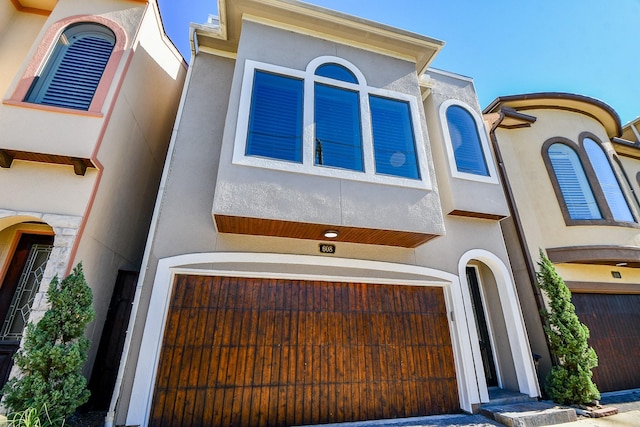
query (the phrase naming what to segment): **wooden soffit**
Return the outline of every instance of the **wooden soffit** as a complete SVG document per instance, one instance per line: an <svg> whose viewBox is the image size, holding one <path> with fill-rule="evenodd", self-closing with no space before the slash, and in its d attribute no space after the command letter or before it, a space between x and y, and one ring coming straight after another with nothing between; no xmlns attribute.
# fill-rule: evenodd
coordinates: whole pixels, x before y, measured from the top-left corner
<svg viewBox="0 0 640 427"><path fill-rule="evenodd" d="M295 0L218 0L219 25L192 25L193 30L192 35L198 49L206 48L233 56L237 52L243 19L253 20L271 25L364 49L416 62L417 74L422 75L444 44L442 41L357 17Z"/></svg>
<svg viewBox="0 0 640 427"><path fill-rule="evenodd" d="M5 168L10 168L14 160L19 160L60 165L68 165L73 166L74 172L77 175L85 175L87 168L94 168L96 167L90 159L44 153L40 153L9 149L4 149L0 148L0 167Z"/></svg>
<svg viewBox="0 0 640 427"><path fill-rule="evenodd" d="M635 268L640 268L640 247L627 246L592 245L594 246L578 246L568 247L546 248L547 257L554 263L571 263L620 266Z"/></svg>
<svg viewBox="0 0 640 427"><path fill-rule="evenodd" d="M214 217L217 228L220 233L225 233L249 235L293 238L319 241L327 243L342 242L414 248L438 236L439 235L404 231L373 229L354 227L307 223L270 219L233 216L215 214ZM328 230L338 231L338 237L331 239L325 238L324 233Z"/></svg>

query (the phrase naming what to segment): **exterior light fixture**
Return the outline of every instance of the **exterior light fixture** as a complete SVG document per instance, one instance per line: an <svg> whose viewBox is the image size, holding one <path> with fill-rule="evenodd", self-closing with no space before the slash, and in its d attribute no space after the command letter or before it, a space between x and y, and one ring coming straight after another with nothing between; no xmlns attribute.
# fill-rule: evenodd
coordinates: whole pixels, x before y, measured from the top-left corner
<svg viewBox="0 0 640 427"><path fill-rule="evenodd" d="M627 266L627 262L621 262L614 264L618 267L620 267Z"/></svg>
<svg viewBox="0 0 640 427"><path fill-rule="evenodd" d="M338 231L332 230L327 230L323 233L325 238L332 239L338 237L339 234Z"/></svg>

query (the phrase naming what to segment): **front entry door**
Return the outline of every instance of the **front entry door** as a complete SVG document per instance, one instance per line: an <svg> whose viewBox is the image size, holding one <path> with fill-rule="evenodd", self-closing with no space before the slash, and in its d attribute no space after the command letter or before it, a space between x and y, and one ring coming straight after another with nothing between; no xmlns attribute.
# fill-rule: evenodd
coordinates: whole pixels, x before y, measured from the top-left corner
<svg viewBox="0 0 640 427"><path fill-rule="evenodd" d="M19 241L4 279L0 288L0 336L0 387L6 382L12 365L12 355L17 351L24 328L27 322L32 304L39 287L53 244L54 237L49 235L23 234Z"/></svg>
<svg viewBox="0 0 640 427"><path fill-rule="evenodd" d="M476 268L468 266L466 269L467 280L469 285L477 328L478 330L479 344L487 386L492 387L498 386L495 363L491 346L489 330L488 331L487 320L481 296L478 276Z"/></svg>

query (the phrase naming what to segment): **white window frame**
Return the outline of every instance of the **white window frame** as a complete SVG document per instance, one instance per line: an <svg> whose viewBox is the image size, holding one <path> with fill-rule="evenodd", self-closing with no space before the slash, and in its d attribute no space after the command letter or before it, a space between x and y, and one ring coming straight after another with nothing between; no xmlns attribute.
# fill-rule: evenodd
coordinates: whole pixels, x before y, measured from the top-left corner
<svg viewBox="0 0 640 427"><path fill-rule="evenodd" d="M495 184L499 184L496 168L494 160L482 118L471 106L459 100L449 99L442 103L439 110L440 121L442 126L443 134L451 176L455 178L480 182ZM480 139L481 147L487 167L489 176L487 176L458 171L450 132L446 115L447 109L454 105L463 108L471 115L475 122L477 131Z"/></svg>
<svg viewBox="0 0 640 427"><path fill-rule="evenodd" d="M433 190L427 165L426 143L422 130L418 101L416 97L409 94L367 86L365 76L350 62L342 58L331 56L322 56L311 60L304 71L251 60L245 60L232 160L233 164L277 170L380 184L422 189ZM269 72L304 80L303 124L303 149L302 163L245 155L253 88L254 74L256 70ZM364 171L356 171L319 165L314 165L314 140L315 136L314 109L314 86L315 82L359 92L361 123L363 160ZM371 116L369 105L369 94L409 103L414 134L414 140L420 180L389 175L375 174L375 168ZM355 84L315 75L316 68L327 63L333 63L343 66L352 72L359 81Z"/></svg>

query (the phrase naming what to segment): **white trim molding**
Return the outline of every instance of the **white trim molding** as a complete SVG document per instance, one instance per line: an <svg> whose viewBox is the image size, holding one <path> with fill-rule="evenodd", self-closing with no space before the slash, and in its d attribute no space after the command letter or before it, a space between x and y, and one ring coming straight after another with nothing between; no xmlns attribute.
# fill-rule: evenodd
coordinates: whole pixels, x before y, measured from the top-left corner
<svg viewBox="0 0 640 427"><path fill-rule="evenodd" d="M459 279L453 274L421 266L375 261L302 255L292 255L268 253L221 253L188 254L160 259L157 266L149 307L145 322L126 421L127 425L148 425L156 376L172 288L176 274L187 274L256 277L272 277L326 281L354 281L370 283L441 287L444 292L448 315L461 409L471 413L474 405L480 403L468 331ZM287 266L294 266L301 271L315 271L321 273L275 273L269 270L274 266L282 266L285 272Z"/></svg>
<svg viewBox="0 0 640 427"><path fill-rule="evenodd" d="M540 397L540 392L533 358L519 301L512 276L509 270L502 260L492 253L481 249L472 249L463 254L458 263L458 268L462 292L462 303L466 318L469 325L468 331L473 355L473 363L478 380L477 387L482 403L489 402L489 398L479 345L476 323L466 273L466 268L471 261L479 261L483 263L492 271L496 284L506 327L509 345L515 368L519 392L532 397Z"/></svg>
<svg viewBox="0 0 640 427"><path fill-rule="evenodd" d="M450 99L443 102L439 108L439 113L451 176L455 178L494 184L499 184L497 173L485 126L481 116L469 105L459 100L454 99ZM484 158L488 170L489 176L478 175L476 174L458 171L450 132L446 114L448 108L455 105L462 108L469 113L473 117L479 137Z"/></svg>
<svg viewBox="0 0 640 427"><path fill-rule="evenodd" d="M322 56L311 60L304 71L251 60L245 60L233 151L233 164L265 168L305 174L330 177L388 185L429 190L434 189L430 178L429 163L426 149L427 143L427 136L423 134L420 110L421 104L415 96L405 93L368 86L365 77L361 71L350 62L342 58L331 56ZM300 80L304 83L302 163L245 155L255 74L256 69ZM359 93L364 171L357 171L314 165L313 159L315 134L314 111L314 86L316 82L350 90ZM369 95L382 97L405 102L409 104L416 155L417 166L420 178L414 179L375 173L375 164ZM321 64L336 63L351 71L357 79L358 83L350 83L315 75L316 70Z"/></svg>

